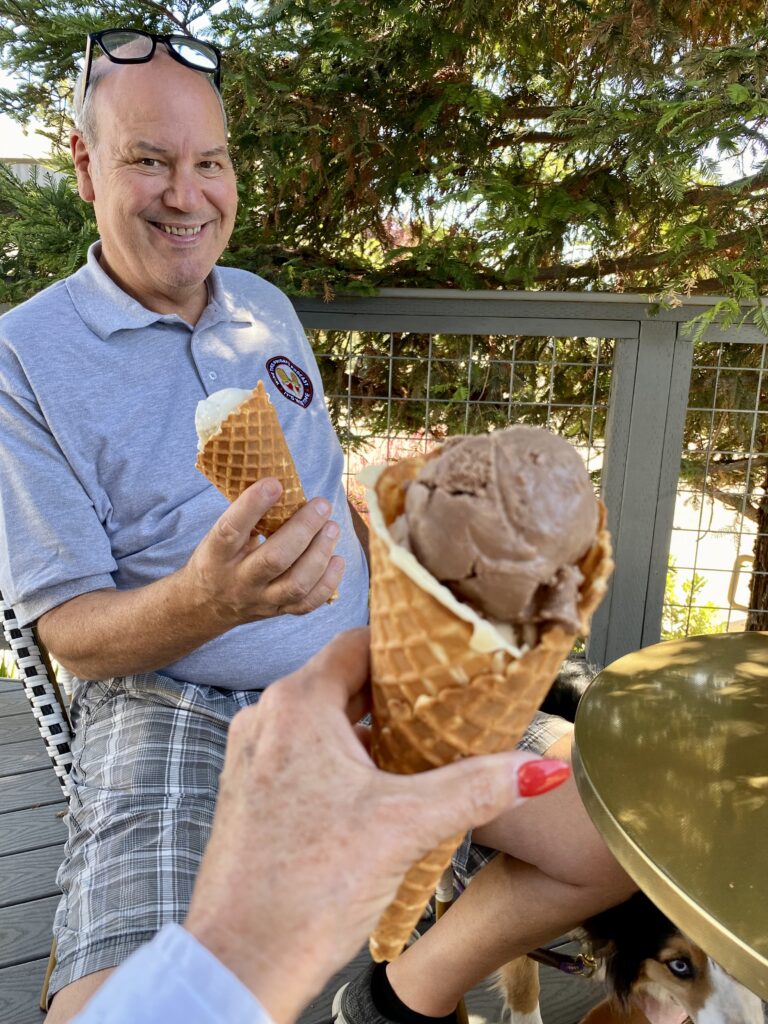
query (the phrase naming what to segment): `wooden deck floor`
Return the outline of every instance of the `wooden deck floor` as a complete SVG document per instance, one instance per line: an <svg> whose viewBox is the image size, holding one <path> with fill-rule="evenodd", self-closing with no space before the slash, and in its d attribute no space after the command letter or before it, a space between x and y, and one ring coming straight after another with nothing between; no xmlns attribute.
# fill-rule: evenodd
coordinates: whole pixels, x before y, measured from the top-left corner
<svg viewBox="0 0 768 1024"><path fill-rule="evenodd" d="M50 947L52 920L58 900L55 878L66 830L61 815L66 806L21 687L17 682L0 679L0 1024L41 1024L43 1017L37 1005ZM589 1007L600 999L599 987L548 969L542 969L542 1013L545 1024L576 1024ZM310 1004L299 1024L328 1024L332 996L340 984L354 976L367 962L367 952L363 952L330 982L325 992ZM500 1002L487 985L480 985L467 999L471 1024L492 1024L500 1019Z"/></svg>

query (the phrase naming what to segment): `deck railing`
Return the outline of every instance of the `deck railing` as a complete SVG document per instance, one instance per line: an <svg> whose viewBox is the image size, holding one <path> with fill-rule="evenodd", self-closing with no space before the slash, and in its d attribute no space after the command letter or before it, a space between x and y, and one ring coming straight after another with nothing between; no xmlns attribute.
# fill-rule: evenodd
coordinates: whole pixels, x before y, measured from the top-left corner
<svg viewBox="0 0 768 1024"><path fill-rule="evenodd" d="M347 455L347 484L354 501L363 496L354 474L363 463L425 449L449 434L480 431L512 422L538 423L564 434L578 447L607 506L617 568L608 594L595 617L586 655L598 667L665 636L743 628L758 615L768 630L768 497L767 338L754 327L709 328L693 343L690 322L711 308L716 298L691 297L672 308L658 308L644 296L625 294L473 292L398 289L363 298L340 298L330 303L300 297L293 302L313 344L324 379L327 401Z"/></svg>
<svg viewBox="0 0 768 1024"><path fill-rule="evenodd" d="M674 308L659 309L643 296L560 293L461 292L436 290L385 290L374 297L337 299L331 303L299 298L293 301L313 343L324 378L327 400L348 456L349 488L357 496L354 472L361 463L425 448L449 434L483 430L511 422L539 423L568 436L579 449L607 505L617 565L608 596L595 616L586 656L598 666L667 635L745 629L756 539L765 535L768 512L765 495L768 436L764 399L766 388L766 337L753 327L709 328L693 343L689 323L713 306L714 298L687 298Z"/></svg>

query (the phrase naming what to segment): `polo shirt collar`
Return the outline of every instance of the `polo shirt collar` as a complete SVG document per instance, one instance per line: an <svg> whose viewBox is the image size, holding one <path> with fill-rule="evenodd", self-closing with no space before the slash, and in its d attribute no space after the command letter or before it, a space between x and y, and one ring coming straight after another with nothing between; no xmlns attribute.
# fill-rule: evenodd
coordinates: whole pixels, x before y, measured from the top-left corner
<svg viewBox="0 0 768 1024"><path fill-rule="evenodd" d="M176 314L163 314L148 309L121 289L105 272L99 262L102 242L98 241L89 246L86 264L66 280L66 285L75 308L87 327L104 341L118 331L146 328L157 322L189 325ZM235 308L215 266L206 280L209 290L209 302L197 325L208 327L224 321L242 321L246 319L243 308Z"/></svg>

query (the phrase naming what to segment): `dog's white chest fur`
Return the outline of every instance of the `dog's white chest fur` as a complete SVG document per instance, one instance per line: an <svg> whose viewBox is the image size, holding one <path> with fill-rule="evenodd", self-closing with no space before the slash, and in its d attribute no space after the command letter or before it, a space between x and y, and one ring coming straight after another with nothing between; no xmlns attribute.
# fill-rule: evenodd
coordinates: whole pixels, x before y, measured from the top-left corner
<svg viewBox="0 0 768 1024"><path fill-rule="evenodd" d="M695 1024L763 1024L764 1018L761 1000L731 978L720 966L710 959L708 963L710 988L709 994L700 1009L696 1011Z"/></svg>

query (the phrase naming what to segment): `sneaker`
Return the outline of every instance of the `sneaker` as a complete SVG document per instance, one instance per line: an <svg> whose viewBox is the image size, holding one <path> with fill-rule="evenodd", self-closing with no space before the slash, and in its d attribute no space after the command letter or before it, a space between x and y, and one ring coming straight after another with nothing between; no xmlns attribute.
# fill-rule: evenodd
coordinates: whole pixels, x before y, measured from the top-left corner
<svg viewBox="0 0 768 1024"><path fill-rule="evenodd" d="M394 1024L379 1012L374 1003L372 995L372 982L374 971L379 965L371 963L367 968L351 981L343 985L336 993L332 1002L332 1013L331 1024ZM434 1020L436 1024L459 1024L459 1017L456 1013L444 1018L430 1018L411 1013L409 1017L426 1022ZM410 1013L404 1005L403 1009L406 1014Z"/></svg>
<svg viewBox="0 0 768 1024"><path fill-rule="evenodd" d="M373 1002L371 992L371 982L375 964L371 963L367 968L351 981L346 983L336 992L332 1004L332 1024L392 1024L379 1013Z"/></svg>

